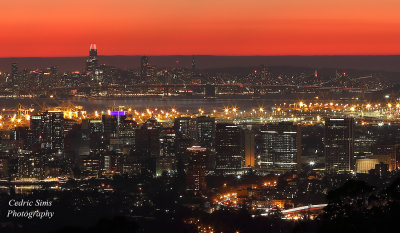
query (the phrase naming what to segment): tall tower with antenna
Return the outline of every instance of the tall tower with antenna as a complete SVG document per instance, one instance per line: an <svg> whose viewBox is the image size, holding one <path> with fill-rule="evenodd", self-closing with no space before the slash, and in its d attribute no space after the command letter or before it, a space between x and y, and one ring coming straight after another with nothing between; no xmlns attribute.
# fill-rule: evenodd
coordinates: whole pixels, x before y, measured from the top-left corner
<svg viewBox="0 0 400 233"><path fill-rule="evenodd" d="M97 68L98 67L97 50L96 44L91 44L90 47L89 52L89 56L87 60L86 61L86 72L90 73L94 72Z"/></svg>
<svg viewBox="0 0 400 233"><path fill-rule="evenodd" d="M148 74L149 62L149 60L147 56L142 56L141 59L141 68L140 73L142 78L146 78Z"/></svg>
<svg viewBox="0 0 400 233"><path fill-rule="evenodd" d="M192 58L192 70L195 70L196 68L196 63L194 55Z"/></svg>

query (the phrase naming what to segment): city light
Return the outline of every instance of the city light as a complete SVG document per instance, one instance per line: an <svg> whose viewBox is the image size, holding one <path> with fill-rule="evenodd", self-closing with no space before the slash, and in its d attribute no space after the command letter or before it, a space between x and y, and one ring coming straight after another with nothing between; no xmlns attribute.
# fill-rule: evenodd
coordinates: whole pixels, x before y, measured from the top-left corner
<svg viewBox="0 0 400 233"><path fill-rule="evenodd" d="M347 73L340 69L324 68L315 69L296 67L275 67L270 64L253 65L238 72L234 69L209 69L206 60L212 58L202 57L195 63L198 56L173 58L173 66L159 65L154 57L141 56L136 68L133 63L123 68L99 63L97 45L90 43L88 55L81 71L65 71L56 66L48 67L40 64L34 69L12 62L10 72L0 72L2 91L0 95L3 104L0 119L0 191L7 200L24 198L26 202L40 194L49 195L42 201L53 201L55 205L45 207L50 211L69 211L76 216L83 216L90 207L92 212L104 210L104 204L110 205L129 221L146 221L145 227L162 219L197 232L239 232L250 231L240 226L261 226L262 230L284 229L291 230L305 222L313 229L340 216L352 217L362 215L369 219L379 218L371 207L387 219L384 209L396 205L394 182L398 175L398 130L400 123L400 99L396 82L387 79L392 73L353 69ZM60 210L60 201L66 201L72 207ZM232 215L238 223L224 224ZM178 216L180 209L184 210L186 216ZM274 227L265 224L274 219ZM7 223L0 226L19 226ZM30 221L22 221L22 226Z"/></svg>

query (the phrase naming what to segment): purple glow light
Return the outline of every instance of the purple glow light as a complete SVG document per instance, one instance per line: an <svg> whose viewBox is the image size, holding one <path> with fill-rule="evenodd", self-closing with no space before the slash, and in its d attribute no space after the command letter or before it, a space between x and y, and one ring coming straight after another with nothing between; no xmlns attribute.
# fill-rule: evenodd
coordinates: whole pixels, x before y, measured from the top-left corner
<svg viewBox="0 0 400 233"><path fill-rule="evenodd" d="M111 116L115 116L119 117L120 116L125 115L125 111L111 111L110 114Z"/></svg>

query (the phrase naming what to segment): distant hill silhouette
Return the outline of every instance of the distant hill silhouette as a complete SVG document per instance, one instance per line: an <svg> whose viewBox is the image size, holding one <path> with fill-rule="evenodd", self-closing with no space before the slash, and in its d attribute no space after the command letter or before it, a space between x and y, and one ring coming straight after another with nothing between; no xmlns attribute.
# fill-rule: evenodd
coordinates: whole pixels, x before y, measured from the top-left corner
<svg viewBox="0 0 400 233"><path fill-rule="evenodd" d="M347 69L368 70L381 71L400 72L400 55L380 56L376 55L366 56L276 56L218 56L201 55L195 56L197 68L202 69L233 67L245 67L261 65L274 66L288 66L318 68L332 68ZM60 71L69 71L84 70L86 57L53 57L37 58L33 57L31 58L0 58L0 71L10 72L11 63L15 62L18 63L19 69L27 68L31 69L38 68L43 68L55 65L58 66ZM140 65L140 56L99 56L99 60L100 64L106 64L118 67L124 69L137 69ZM192 60L192 56L170 55L172 56L150 56L149 60L150 64L162 67L172 67L177 66L176 61L178 58L180 67L191 67Z"/></svg>

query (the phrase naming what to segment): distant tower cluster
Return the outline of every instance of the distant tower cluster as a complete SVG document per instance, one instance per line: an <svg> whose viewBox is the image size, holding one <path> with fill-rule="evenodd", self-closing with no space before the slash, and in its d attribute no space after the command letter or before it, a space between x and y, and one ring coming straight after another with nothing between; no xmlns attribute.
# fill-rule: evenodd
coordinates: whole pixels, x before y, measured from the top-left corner
<svg viewBox="0 0 400 233"><path fill-rule="evenodd" d="M148 57L146 56L142 56L141 59L141 77L143 78L147 77L148 73L149 64Z"/></svg>
<svg viewBox="0 0 400 233"><path fill-rule="evenodd" d="M196 63L194 55L192 58L192 70L195 70L196 68Z"/></svg>
<svg viewBox="0 0 400 233"><path fill-rule="evenodd" d="M18 77L18 67L17 63L12 63L11 65L11 69L10 82L13 86L14 85L16 84L18 80L17 81Z"/></svg>
<svg viewBox="0 0 400 233"><path fill-rule="evenodd" d="M89 56L86 62L86 72L92 73L93 72L97 69L98 65L97 50L96 44L92 44L90 45Z"/></svg>

